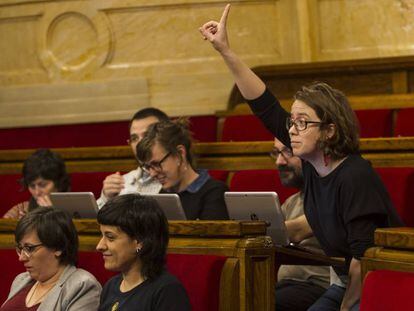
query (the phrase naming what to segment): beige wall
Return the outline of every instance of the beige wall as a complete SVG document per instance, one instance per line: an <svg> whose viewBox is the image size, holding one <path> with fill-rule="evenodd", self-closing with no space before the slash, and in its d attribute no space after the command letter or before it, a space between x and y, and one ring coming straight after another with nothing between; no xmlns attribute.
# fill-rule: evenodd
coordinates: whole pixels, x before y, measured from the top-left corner
<svg viewBox="0 0 414 311"><path fill-rule="evenodd" d="M225 108L232 84L232 80L221 60L208 44L202 41L197 29L203 22L220 17L225 2L211 1L207 2L168 0L149 1L141 0L113 0L45 1L1 0L0 5L0 127L9 127L128 119L133 112L144 106L160 107L172 115L209 114ZM238 1L233 4L228 25L231 45L250 66L270 64L363 58L412 54L414 49L414 0L275 0L271 1Z"/></svg>

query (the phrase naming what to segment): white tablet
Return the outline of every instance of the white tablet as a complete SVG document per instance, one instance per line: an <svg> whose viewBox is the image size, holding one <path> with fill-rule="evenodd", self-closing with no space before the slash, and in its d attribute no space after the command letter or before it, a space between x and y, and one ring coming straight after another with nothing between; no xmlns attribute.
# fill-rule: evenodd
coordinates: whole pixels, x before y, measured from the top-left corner
<svg viewBox="0 0 414 311"><path fill-rule="evenodd" d="M145 196L148 196L154 198L157 202L168 220L187 220L184 210L183 210L179 196L176 194L145 194Z"/></svg>
<svg viewBox="0 0 414 311"><path fill-rule="evenodd" d="M230 219L237 220L261 220L270 224L267 230L268 235L272 238L275 245L289 245L289 240L285 225L285 218L281 210L278 195L274 192L225 192L225 201Z"/></svg>
<svg viewBox="0 0 414 311"><path fill-rule="evenodd" d="M58 208L66 211L74 218L96 218L99 210L94 196L92 192L60 192L58 193L50 193L50 199L54 208Z"/></svg>

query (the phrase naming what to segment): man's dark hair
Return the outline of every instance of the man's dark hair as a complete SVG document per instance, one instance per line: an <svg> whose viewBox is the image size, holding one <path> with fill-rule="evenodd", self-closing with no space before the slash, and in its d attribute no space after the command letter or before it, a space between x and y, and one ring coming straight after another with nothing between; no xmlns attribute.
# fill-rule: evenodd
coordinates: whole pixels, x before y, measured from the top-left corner
<svg viewBox="0 0 414 311"><path fill-rule="evenodd" d="M28 188L30 183L40 178L53 181L54 184L58 192L66 192L70 190L70 177L67 173L65 164L60 155L48 149L38 149L24 161L22 171L23 177L21 181L22 185L26 188Z"/></svg>
<svg viewBox="0 0 414 311"><path fill-rule="evenodd" d="M141 196L138 194L125 194L127 195L118 196L107 202L98 213L97 219L99 224L104 225L115 226L124 232L131 238L136 240L142 244L142 248L137 257L141 261L142 269L141 273L145 278L152 279L160 275L164 268L165 262L166 251L169 239L168 232L168 222L164 214L154 199L149 197Z"/></svg>
<svg viewBox="0 0 414 311"><path fill-rule="evenodd" d="M129 127L131 127L132 122L135 120L139 120L144 119L150 117L154 117L158 119L160 121L168 121L170 120L167 114L159 109L151 107L147 107L149 108L144 108L136 112L130 121Z"/></svg>
<svg viewBox="0 0 414 311"><path fill-rule="evenodd" d="M28 213L20 219L16 227L15 234L15 240L18 245L26 234L34 230L38 236L41 243L46 247L52 250L63 252L59 257L59 261L63 264L76 265L77 259L79 241L76 229L70 216L65 212L59 209L46 207L39 207Z"/></svg>

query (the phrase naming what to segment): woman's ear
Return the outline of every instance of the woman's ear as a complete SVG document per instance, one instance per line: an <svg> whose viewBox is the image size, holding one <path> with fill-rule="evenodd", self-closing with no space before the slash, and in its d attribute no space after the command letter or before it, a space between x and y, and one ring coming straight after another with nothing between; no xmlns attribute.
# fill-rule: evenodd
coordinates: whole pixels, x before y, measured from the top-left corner
<svg viewBox="0 0 414 311"><path fill-rule="evenodd" d="M186 158L186 152L187 154L185 147L182 145L178 145L176 148L181 159L181 161L184 161Z"/></svg>
<svg viewBox="0 0 414 311"><path fill-rule="evenodd" d="M326 137L328 140L332 138L335 134L337 129L336 130L336 125L332 123L331 123L327 125L326 128L325 133L326 131Z"/></svg>
<svg viewBox="0 0 414 311"><path fill-rule="evenodd" d="M60 250L58 250L54 252L54 254L56 257L60 257L62 255L62 251Z"/></svg>

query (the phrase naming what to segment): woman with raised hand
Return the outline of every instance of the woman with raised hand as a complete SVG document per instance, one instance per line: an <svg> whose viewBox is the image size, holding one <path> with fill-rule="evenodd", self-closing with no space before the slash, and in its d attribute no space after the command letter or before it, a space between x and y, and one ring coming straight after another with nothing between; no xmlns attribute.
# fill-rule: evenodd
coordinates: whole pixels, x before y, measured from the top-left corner
<svg viewBox="0 0 414 311"><path fill-rule="evenodd" d="M302 159L304 182L304 201L305 217L298 224L297 230L302 234L301 239L314 234L320 243L327 256L342 257L346 259L346 267L334 267L337 278L331 280L332 285L326 292L309 310L358 310L361 287L361 274L360 260L366 249L374 245L374 232L376 228L403 225L392 204L386 189L368 161L362 158L359 152L359 136L356 118L344 94L324 83L315 83L303 87L295 94L290 113L286 112L258 76L248 68L230 48L227 37L226 26L230 5L227 5L219 22L215 21L207 22L199 29L204 39L208 40L221 55L230 70L241 93L248 102L253 111L270 131L286 146L291 146L293 153Z"/></svg>
<svg viewBox="0 0 414 311"><path fill-rule="evenodd" d="M63 210L52 208L40 207L30 212L20 219L15 230L16 250L19 259L24 265L27 271L17 276L13 282L6 302L0 307L1 311L29 310L62 311L78 310L91 311L98 309L101 286L92 274L84 270L76 268L78 245L78 238L76 230L71 218Z"/></svg>
<svg viewBox="0 0 414 311"><path fill-rule="evenodd" d="M166 271L165 266L166 251L168 244L168 224L165 216L154 199L136 194L127 194L110 199L98 213L97 219L100 226L102 237L96 248L103 256L105 269L121 273L109 280L105 285L102 292L99 310L104 311L126 310L155 311L185 311L191 309L185 289L177 279Z"/></svg>
<svg viewBox="0 0 414 311"><path fill-rule="evenodd" d="M38 149L26 159L23 165L22 172L23 178L20 180L24 189L28 189L31 195L30 200L19 203L6 212L3 216L3 218L21 219L27 212L32 210L40 206L46 206L50 207L52 204L48 195L52 192L67 192L70 188L70 178L66 171L66 167L62 158L56 153L48 149Z"/></svg>
<svg viewBox="0 0 414 311"><path fill-rule="evenodd" d="M160 193L178 193L187 219L192 220L198 219L205 220L224 220L228 219L228 214L224 199L224 194L228 189L226 184L210 177L206 170L196 170L193 163L192 144L192 138L186 120L182 119L173 121L164 121L150 125L142 140L137 144L137 157L143 170L162 185L162 189Z"/></svg>

